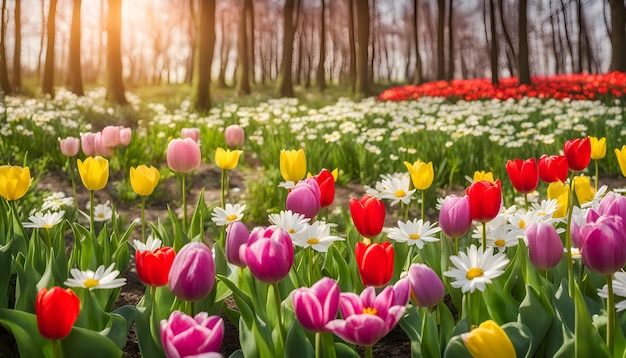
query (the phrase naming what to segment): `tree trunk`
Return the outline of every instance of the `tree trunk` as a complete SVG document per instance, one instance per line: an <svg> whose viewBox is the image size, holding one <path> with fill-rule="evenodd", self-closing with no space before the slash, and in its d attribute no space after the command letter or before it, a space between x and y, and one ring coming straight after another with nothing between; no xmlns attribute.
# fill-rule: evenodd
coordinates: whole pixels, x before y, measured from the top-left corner
<svg viewBox="0 0 626 358"><path fill-rule="evenodd" d="M418 22L418 0L413 0L413 17L412 22L413 36L413 40L415 48L415 73L413 79L413 84L418 85L423 82L422 73L422 63L421 56L419 50Z"/></svg>
<svg viewBox="0 0 626 358"><path fill-rule="evenodd" d="M445 9L446 5L445 0L438 0L438 12L437 35L437 80L445 80L445 67L444 38L445 16Z"/></svg>
<svg viewBox="0 0 626 358"><path fill-rule="evenodd" d="M227 34L226 25L225 13L227 9L222 9L221 14L221 32L220 55L220 69L218 77L218 86L221 88L226 88L228 87L225 80L229 51L229 43L227 47L227 39L229 39L229 34Z"/></svg>
<svg viewBox="0 0 626 358"><path fill-rule="evenodd" d="M490 0L490 18L491 40L490 57L491 63L492 83L494 86L499 84L498 63L499 52L498 49L498 41L496 28L495 17L494 0Z"/></svg>
<svg viewBox="0 0 626 358"><path fill-rule="evenodd" d="M255 56L255 23L254 8L253 1L250 1L249 8L247 15L249 21L248 36L249 41L248 43L249 47L248 51L249 61L250 78L253 84L256 82L255 75L255 61L256 63Z"/></svg>
<svg viewBox="0 0 626 358"><path fill-rule="evenodd" d="M47 28L47 35L46 56L44 68L42 87L42 93L54 97L54 54L55 32L55 21L57 0L50 0L50 7L48 15Z"/></svg>
<svg viewBox="0 0 626 358"><path fill-rule="evenodd" d="M561 4L561 11L563 15L565 35L566 39L566 41L570 56L571 60L571 70L575 72L577 72L574 55L572 43L570 37L570 32L568 24L568 18L566 10L566 6L564 0L560 0Z"/></svg>
<svg viewBox="0 0 626 358"><path fill-rule="evenodd" d="M519 68L518 70L519 74L519 84L531 84L530 72L529 63L529 57L527 25L527 0L519 0L519 60L518 58Z"/></svg>
<svg viewBox="0 0 626 358"><path fill-rule="evenodd" d="M294 92L292 80L292 58L294 34L293 12L294 10L294 0L285 0L283 15L283 51L281 64L279 74L277 80L277 94L282 97L294 97Z"/></svg>
<svg viewBox="0 0 626 358"><path fill-rule="evenodd" d="M5 16L6 10L6 0L3 0L1 9L2 13L1 15L0 32L0 88L3 95L2 98L7 94L11 94L11 87L8 74L6 56L5 40L6 36Z"/></svg>
<svg viewBox="0 0 626 358"><path fill-rule="evenodd" d="M370 23L369 14L369 7L368 0L356 0L358 39L356 49L356 80L355 89L356 93L366 96L370 93L368 62L369 27Z"/></svg>
<svg viewBox="0 0 626 358"><path fill-rule="evenodd" d="M73 0L73 8L71 29L69 51L69 63L68 84L69 90L79 96L84 96L81 66L81 13L81 0Z"/></svg>
<svg viewBox="0 0 626 358"><path fill-rule="evenodd" d="M325 76L325 72L326 42L325 40L326 34L325 26L326 2L325 0L321 0L320 31L320 39L319 58L316 81L320 92L324 91L326 87Z"/></svg>
<svg viewBox="0 0 626 358"><path fill-rule="evenodd" d="M505 8L503 0L499 0L498 4L499 6L498 12L500 16L500 20L502 25L503 32L507 47L506 46L505 52L507 56L509 71L511 72L511 76L515 76L514 69L517 67L515 50L512 41L511 37L507 28L504 13L504 8Z"/></svg>
<svg viewBox="0 0 626 358"><path fill-rule="evenodd" d="M209 110L211 105L210 92L210 73L213 57L215 38L215 10L216 4L215 0L204 0L200 2L200 18L198 22L196 59L195 63L193 87L194 88L193 103L195 108L201 111Z"/></svg>
<svg viewBox="0 0 626 358"><path fill-rule="evenodd" d="M356 89L356 48L355 29L354 31L355 24L354 11L355 5L354 0L348 0L349 16L348 20L349 50L350 61L349 64L349 78L352 92L354 93Z"/></svg>
<svg viewBox="0 0 626 358"><path fill-rule="evenodd" d="M612 46L611 69L613 71L617 71L626 72L626 34L625 30L626 20L626 9L623 0L610 0L611 10L611 22L612 26L611 41Z"/></svg>
<svg viewBox="0 0 626 358"><path fill-rule="evenodd" d="M188 5L190 21L187 25L188 45L190 50L190 54L187 60L185 79L185 83L193 85L193 82L195 63L197 40L196 30L197 26L196 21L195 0L189 0Z"/></svg>
<svg viewBox="0 0 626 358"><path fill-rule="evenodd" d="M15 44L13 62L13 86L12 90L17 93L21 92L22 83L21 66L21 45L22 41L21 36L21 0L15 0Z"/></svg>
<svg viewBox="0 0 626 358"><path fill-rule="evenodd" d="M123 81L123 72L121 54L121 20L122 0L108 0L107 29L107 64L108 82L107 95L108 99L120 105L125 105L128 103L125 95L125 91Z"/></svg>
<svg viewBox="0 0 626 358"><path fill-rule="evenodd" d="M237 74L237 87L236 92L241 95L250 94L251 92L249 76L249 69L247 31L247 14L252 0L244 0L242 9L239 20L237 52L238 57Z"/></svg>
<svg viewBox="0 0 626 358"><path fill-rule="evenodd" d="M449 0L448 25L448 67L447 80L449 81L454 78L454 47L453 36L454 32L453 27L453 0Z"/></svg>
<svg viewBox="0 0 626 358"><path fill-rule="evenodd" d="M41 75L42 70L41 66L42 62L42 58L44 51L44 45L46 29L45 5L45 0L41 0L41 33L39 47L37 67L37 77L39 78Z"/></svg>

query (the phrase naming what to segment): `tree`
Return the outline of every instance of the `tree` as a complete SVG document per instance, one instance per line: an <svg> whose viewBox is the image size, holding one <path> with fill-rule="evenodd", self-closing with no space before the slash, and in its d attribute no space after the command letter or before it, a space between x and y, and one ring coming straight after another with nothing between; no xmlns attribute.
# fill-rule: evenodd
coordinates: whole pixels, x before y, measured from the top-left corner
<svg viewBox="0 0 626 358"><path fill-rule="evenodd" d="M355 92L364 95L368 95L370 91L369 79L368 62L369 27L370 23L369 14L369 7L368 0L356 0L357 30L357 37L358 37L356 49L356 79Z"/></svg>
<svg viewBox="0 0 626 358"><path fill-rule="evenodd" d="M239 94L251 94L249 75L249 65L247 40L248 36L247 27L247 14L251 9L251 0L244 0L239 20L238 36L237 53L238 57L237 70L237 88L236 92Z"/></svg>
<svg viewBox="0 0 626 358"><path fill-rule="evenodd" d="M354 6L355 8L354 0L348 0L348 10L349 14L348 19L348 32L349 38L348 42L349 46L349 54L350 58L349 67L349 76L352 92L355 92L356 88L356 46L355 31Z"/></svg>
<svg viewBox="0 0 626 358"><path fill-rule="evenodd" d="M419 49L418 23L418 0L413 0L413 17L412 21L413 39L415 50L415 73L413 79L413 84L421 84L423 80L422 75L422 63L420 54Z"/></svg>
<svg viewBox="0 0 626 358"><path fill-rule="evenodd" d="M11 88L9 79L8 75L6 57L5 41L6 33L5 35L6 28L5 23L6 1L7 0L3 0L1 11L2 9L0 28L0 87L4 94L11 94Z"/></svg>
<svg viewBox="0 0 626 358"><path fill-rule="evenodd" d="M121 55L121 20L122 0L108 0L107 27L107 72L108 76L107 97L114 102L121 105L125 105L128 103L125 95L125 91L123 81L123 71Z"/></svg>
<svg viewBox="0 0 626 358"><path fill-rule="evenodd" d="M498 41L496 28L495 17L494 0L490 0L489 18L490 16L491 42L490 52L491 68L491 76L493 85L499 85L498 64L499 53L498 48Z"/></svg>
<svg viewBox="0 0 626 358"><path fill-rule="evenodd" d="M325 0L321 0L321 11L320 20L321 24L320 29L320 39L319 60L318 64L316 81L319 88L322 93L326 87L325 76L325 64L326 50L325 39L326 35L325 24L325 19L326 7Z"/></svg>
<svg viewBox="0 0 626 358"><path fill-rule="evenodd" d="M448 8L449 6L448 15L448 67L447 80L450 81L454 76L454 50L453 33L454 35L453 26L453 0L449 0Z"/></svg>
<svg viewBox="0 0 626 358"><path fill-rule="evenodd" d="M626 72L626 34L625 30L626 20L626 7L624 4L623 0L610 0L611 10L611 23L612 27L611 38L612 51L611 64L611 71L619 71Z"/></svg>
<svg viewBox="0 0 626 358"><path fill-rule="evenodd" d="M277 81L277 92L280 97L293 97L294 93L292 79L292 60L293 44L295 28L293 21L294 0L285 0L283 15L284 22L283 27L283 49L282 60Z"/></svg>
<svg viewBox="0 0 626 358"><path fill-rule="evenodd" d="M518 61L519 67L518 71L519 75L519 80L520 84L531 84L530 72L529 63L529 56L527 26L527 0L519 0L519 52L518 50L519 57Z"/></svg>
<svg viewBox="0 0 626 358"><path fill-rule="evenodd" d="M21 0L16 0L15 3L15 42L13 62L13 88L12 88L14 92L20 92L22 87L21 64L21 4Z"/></svg>
<svg viewBox="0 0 626 358"><path fill-rule="evenodd" d="M54 97L54 49L56 28L55 23L57 0L50 0L50 6L48 15L47 32L46 58L45 60L42 87L42 94L48 94L52 97Z"/></svg>
<svg viewBox="0 0 626 358"><path fill-rule="evenodd" d="M200 2L200 18L198 22L198 27L197 44L193 85L194 89L193 102L195 108L199 110L208 110L211 104L210 97L210 72L213 56L216 35L215 34L215 0L204 0Z"/></svg>
<svg viewBox="0 0 626 358"><path fill-rule="evenodd" d="M69 49L69 63L68 84L70 91L79 96L84 96L82 77L81 64L81 0L73 0L73 9Z"/></svg>
<svg viewBox="0 0 626 358"><path fill-rule="evenodd" d="M445 12L446 5L445 0L438 0L438 6L437 39L437 79L441 80L445 79L445 64L444 41Z"/></svg>

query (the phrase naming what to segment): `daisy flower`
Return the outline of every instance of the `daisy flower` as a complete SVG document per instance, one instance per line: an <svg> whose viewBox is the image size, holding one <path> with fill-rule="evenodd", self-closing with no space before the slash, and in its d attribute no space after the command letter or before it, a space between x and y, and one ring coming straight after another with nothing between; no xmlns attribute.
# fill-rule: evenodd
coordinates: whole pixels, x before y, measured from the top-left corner
<svg viewBox="0 0 626 358"><path fill-rule="evenodd" d="M525 229L529 226L534 223L544 222L551 223L551 220L543 220L547 217L537 215L537 213L533 211L529 211L527 212L519 212L509 216L508 221L511 226L512 230L512 235L519 238L524 238L525 242L527 242L525 235Z"/></svg>
<svg viewBox="0 0 626 358"><path fill-rule="evenodd" d="M138 251L148 251L153 252L160 248L163 242L159 239L154 239L152 235L149 235L145 243L141 241L136 239L131 243L130 243L133 248Z"/></svg>
<svg viewBox="0 0 626 358"><path fill-rule="evenodd" d="M243 212L247 206L244 204L234 204L226 203L224 210L220 207L215 207L212 214L212 221L218 226L225 226L237 221L241 221L243 217Z"/></svg>
<svg viewBox="0 0 626 358"><path fill-rule="evenodd" d="M331 224L328 224L322 221L317 221L312 224L305 224L304 229L292 235L293 244L304 248L311 247L316 251L321 252L327 252L329 245L336 241L344 241L345 239L338 236L331 235L330 232Z"/></svg>
<svg viewBox="0 0 626 358"><path fill-rule="evenodd" d="M594 195L593 199L590 201L582 204L581 207L584 208L591 208L589 207L597 208L603 198L607 192L608 188L605 184L603 186L599 188L597 192Z"/></svg>
<svg viewBox="0 0 626 358"><path fill-rule="evenodd" d="M626 272L620 271L615 272L613 280L613 290L614 295L624 298L626 298ZM598 295L604 298L608 298L608 286L605 284L602 289L598 289ZM623 300L615 304L615 307L618 312L622 311L626 309L626 300Z"/></svg>
<svg viewBox="0 0 626 358"><path fill-rule="evenodd" d="M416 245L418 249L422 249L426 242L435 242L439 241L439 238L433 236L442 230L434 224L431 225L429 221L424 222L420 219L415 219L407 222L398 221L398 227L391 228L388 233L388 237L398 242L404 242L410 245Z"/></svg>
<svg viewBox="0 0 626 358"><path fill-rule="evenodd" d="M499 226L487 231L486 238L486 243L488 247L493 247L498 249L498 252L502 252L508 247L513 247L518 245L518 239L516 231L512 230L511 229L510 225L502 225L504 226ZM482 238L482 227L478 226L477 228Z"/></svg>
<svg viewBox="0 0 626 358"><path fill-rule="evenodd" d="M24 228L42 228L49 229L58 224L62 222L65 212L63 211L56 212L52 212L48 211L47 213L37 212L33 215L29 216L30 222L26 222L22 223Z"/></svg>
<svg viewBox="0 0 626 358"><path fill-rule="evenodd" d="M60 210L63 206L73 206L73 199L65 196L64 192L56 192L48 196L43 199L43 203L41 211L51 210L52 211L56 211Z"/></svg>
<svg viewBox="0 0 626 358"><path fill-rule="evenodd" d="M386 199L391 200L390 205L392 206L397 204L401 202L405 204L409 204L413 198L413 194L415 193L416 189L409 189L411 180L409 175L404 175L399 178L396 177L385 179L381 182L381 189L378 197L381 199Z"/></svg>
<svg viewBox="0 0 626 358"><path fill-rule="evenodd" d="M453 255L450 259L455 268L449 271L444 272L444 275L454 279L450 286L461 289L463 293L469 292L472 293L476 290L484 291L486 284L490 284L494 278L498 277L504 273L504 269L510 261L503 253L498 253L494 255L492 246L488 248L483 252L479 252L479 250L475 245L471 245L468 249L467 254L460 252L459 256Z"/></svg>
<svg viewBox="0 0 626 358"><path fill-rule="evenodd" d="M305 218L304 215L292 212L291 210L285 210L277 214L270 214L268 218L269 222L274 225L288 232L293 240L293 235L303 230L310 220L309 218Z"/></svg>
<svg viewBox="0 0 626 358"><path fill-rule="evenodd" d="M532 205L532 209L535 213L535 215L549 219L552 219L553 214L558 210L558 203L556 199L549 200L543 200L540 204L534 203Z"/></svg>
<svg viewBox="0 0 626 358"><path fill-rule="evenodd" d="M104 265L100 265L95 272L90 270L82 271L75 268L71 269L70 273L72 277L67 279L63 284L69 287L75 287L86 288L90 290L97 289L102 289L117 288L126 284L126 278L115 278L121 273L117 270L113 270L115 264L113 263L105 270Z"/></svg>
<svg viewBox="0 0 626 358"><path fill-rule="evenodd" d="M110 201L107 200L104 204L98 204L94 206L94 222L105 222L111 220L112 216L112 210L110 206ZM88 203L86 207L88 212L82 214L89 217L90 204Z"/></svg>

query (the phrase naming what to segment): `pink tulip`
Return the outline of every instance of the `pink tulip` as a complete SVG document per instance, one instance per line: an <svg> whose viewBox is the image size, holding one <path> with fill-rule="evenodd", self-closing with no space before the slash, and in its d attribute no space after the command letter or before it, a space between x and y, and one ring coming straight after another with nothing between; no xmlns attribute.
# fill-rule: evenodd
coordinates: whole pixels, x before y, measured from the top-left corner
<svg viewBox="0 0 626 358"><path fill-rule="evenodd" d="M335 319L326 324L325 328L346 341L355 344L365 346L372 346L391 331L404 314L409 297L409 283L407 279L402 279L393 287L388 285L377 297L373 286L369 286L364 289L360 296L350 292L340 294L340 307L343 319Z"/></svg>
<svg viewBox="0 0 626 358"><path fill-rule="evenodd" d="M87 133L82 133L81 136L81 148L83 152L86 156L94 156L95 154L95 146L94 142L96 134L94 133L89 132Z"/></svg>
<svg viewBox="0 0 626 358"><path fill-rule="evenodd" d="M315 332L326 332L325 325L337 316L339 304L340 290L336 281L328 277L324 277L313 285L311 288L302 287L295 290L292 296L292 301L296 317L302 326L306 329Z"/></svg>
<svg viewBox="0 0 626 358"><path fill-rule="evenodd" d="M190 138L196 142L198 142L200 137L200 129L198 128L182 128L181 133L181 138L185 139L186 138Z"/></svg>
<svg viewBox="0 0 626 358"><path fill-rule="evenodd" d="M470 230L472 222L471 209L468 195L461 197L454 195L450 195L445 198L440 210L439 219L439 225L445 236L452 238L458 238L463 236Z"/></svg>
<svg viewBox="0 0 626 358"><path fill-rule="evenodd" d="M162 346L165 353L168 358L179 357L199 356L206 357L219 357L218 353L220 350L224 334L224 324L222 319L218 316L210 316L205 312L198 313L194 318L178 311L174 311L170 315L168 320L162 320L160 323L160 334Z"/></svg>
<svg viewBox="0 0 626 358"><path fill-rule="evenodd" d="M174 139L169 142L167 150L167 159L168 167L175 172L186 173L193 171L200 165L201 159L201 154L199 146L193 139L189 138L183 139Z"/></svg>
<svg viewBox="0 0 626 358"><path fill-rule="evenodd" d="M262 282L269 284L273 284L279 282L287 276L293 264L294 258L294 253L293 244L289 235L287 232L274 226L267 227L269 228L258 227L253 230L246 245L241 245L239 255L244 261L249 268L255 278Z"/></svg>
<svg viewBox="0 0 626 358"><path fill-rule="evenodd" d="M80 149L81 141L80 139L73 137L67 137L67 138L60 140L59 139L59 143L60 149L63 155L68 157L72 157L77 155Z"/></svg>
<svg viewBox="0 0 626 358"><path fill-rule="evenodd" d="M528 242L529 257L534 266L540 270L546 270L554 267L560 262L563 256L563 244L557 231L550 223L534 223L525 228L525 232Z"/></svg>
<svg viewBox="0 0 626 358"><path fill-rule="evenodd" d="M172 292L179 298L184 301L197 301L202 299L210 293L215 283L215 265L212 253L208 246L203 243L197 242L191 242L187 244L177 253L169 273L169 286Z"/></svg>
<svg viewBox="0 0 626 358"><path fill-rule="evenodd" d="M230 224L226 229L225 252L226 259L230 263L240 267L247 267L239 252L242 245L245 246L249 239L250 233L245 224L239 221L237 221Z"/></svg>
<svg viewBox="0 0 626 358"><path fill-rule="evenodd" d="M119 135L120 141L120 145L125 147L129 145L131 141L132 137L132 129L128 127L124 127L120 129Z"/></svg>
<svg viewBox="0 0 626 358"><path fill-rule="evenodd" d="M226 128L224 133L226 145L230 147L238 147L244 144L245 138L245 133L243 128L239 125L233 124Z"/></svg>
<svg viewBox="0 0 626 358"><path fill-rule="evenodd" d="M616 215L622 218L623 222L626 223L626 196L620 195L613 192L609 192L601 201L598 207L598 213L601 215Z"/></svg>
<svg viewBox="0 0 626 358"><path fill-rule="evenodd" d="M445 294L445 289L442 281L435 271L425 264L412 264L409 270L408 277L410 285L411 295L411 299L417 307L431 307L436 305L441 302Z"/></svg>
<svg viewBox="0 0 626 358"><path fill-rule="evenodd" d="M115 147L112 147L106 146L103 140L101 131L95 134L94 141L95 154L104 157L111 157L114 155L115 151Z"/></svg>
<svg viewBox="0 0 626 358"><path fill-rule="evenodd" d="M611 274L621 269L626 263L626 228L621 217L615 216L601 216L593 223L589 223L583 226L580 230L581 251L582 260L589 269L597 273L606 275Z"/></svg>
<svg viewBox="0 0 626 358"><path fill-rule="evenodd" d="M106 147L115 148L120 145L120 134L121 126L107 126L102 129L101 134L102 145Z"/></svg>
<svg viewBox="0 0 626 358"><path fill-rule="evenodd" d="M320 210L321 205L320 200L321 193L319 185L314 178L309 178L302 181L298 182L296 186L291 190L287 196L286 203L286 209L296 213L301 214L310 219L316 216Z"/></svg>

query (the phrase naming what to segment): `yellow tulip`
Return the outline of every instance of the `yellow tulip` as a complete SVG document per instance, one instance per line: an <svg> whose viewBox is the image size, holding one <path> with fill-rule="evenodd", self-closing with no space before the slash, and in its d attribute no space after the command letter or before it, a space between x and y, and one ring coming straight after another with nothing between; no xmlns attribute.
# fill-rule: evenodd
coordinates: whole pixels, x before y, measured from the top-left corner
<svg viewBox="0 0 626 358"><path fill-rule="evenodd" d="M595 191L591 185L590 178L583 175L574 177L573 181L574 185L574 190L579 204L583 204L591 201L594 197Z"/></svg>
<svg viewBox="0 0 626 358"><path fill-rule="evenodd" d="M331 173L335 182L337 182L338 176L338 168L335 168Z"/></svg>
<svg viewBox="0 0 626 358"><path fill-rule="evenodd" d="M547 190L548 200L556 199L558 208L553 215L554 218L561 218L565 217L567 210L568 206L569 190L569 186L560 181L555 181L557 182L550 183Z"/></svg>
<svg viewBox="0 0 626 358"><path fill-rule="evenodd" d="M147 196L151 195L159 181L160 177L160 173L156 168L152 166L148 167L145 165L140 165L136 168L132 167L130 169L130 179L131 185L136 194L143 196Z"/></svg>
<svg viewBox="0 0 626 358"><path fill-rule="evenodd" d="M503 329L498 324L491 320L487 320L468 333L461 335L466 347L474 358L488 358L499 357L516 358L516 352L512 342Z"/></svg>
<svg viewBox="0 0 626 358"><path fill-rule="evenodd" d="M24 196L30 186L32 180L30 174L29 168L26 167L4 165L0 167L0 196L4 197L8 201L17 200Z"/></svg>
<svg viewBox="0 0 626 358"><path fill-rule="evenodd" d="M476 182L484 180L485 180L495 184L495 181L493 177L493 173L491 172L480 171L476 171L474 172L473 181Z"/></svg>
<svg viewBox="0 0 626 358"><path fill-rule="evenodd" d="M306 158L303 149L296 150L281 150L280 155L280 171L282 176L285 181L291 181L295 182L300 180L305 177L306 171Z"/></svg>
<svg viewBox="0 0 626 358"><path fill-rule="evenodd" d="M606 154L606 139L607 138L603 137L599 139L597 137L589 136L591 147L591 159L597 160L600 159L604 158Z"/></svg>
<svg viewBox="0 0 626 358"><path fill-rule="evenodd" d="M622 146L621 150L616 148L615 151L614 149L618 162L619 166L621 170L623 176L626 177L626 145Z"/></svg>
<svg viewBox="0 0 626 358"><path fill-rule="evenodd" d="M410 162L405 161L404 164L408 170L413 184L416 189L421 190L426 190L431 186L434 179L434 172L432 162L426 163L420 160L416 160L412 165Z"/></svg>
<svg viewBox="0 0 626 358"><path fill-rule="evenodd" d="M228 170L234 169L237 166L239 158L243 151L239 150L235 150L231 151L230 149L225 150L220 147L218 147L215 154L215 159L216 163L221 169Z"/></svg>
<svg viewBox="0 0 626 358"><path fill-rule="evenodd" d="M84 162L79 159L77 160L78 170L84 186L91 191L103 189L107 184L109 175L109 164L108 160L100 156L94 157L87 157Z"/></svg>

